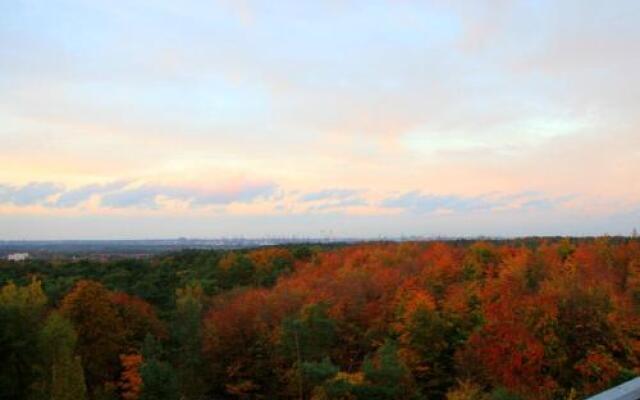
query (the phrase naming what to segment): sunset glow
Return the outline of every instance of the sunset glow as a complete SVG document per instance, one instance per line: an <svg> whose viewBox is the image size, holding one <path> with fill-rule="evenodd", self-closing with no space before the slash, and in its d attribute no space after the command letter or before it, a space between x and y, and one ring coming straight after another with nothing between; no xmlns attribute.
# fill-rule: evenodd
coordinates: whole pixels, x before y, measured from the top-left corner
<svg viewBox="0 0 640 400"><path fill-rule="evenodd" d="M640 3L633 1L601 2L499 1L486 8L480 2L410 1L316 2L189 1L128 2L68 0L2 2L0 10L0 239L127 238L249 236L347 236L364 237L422 235L628 234L640 221Z"/></svg>

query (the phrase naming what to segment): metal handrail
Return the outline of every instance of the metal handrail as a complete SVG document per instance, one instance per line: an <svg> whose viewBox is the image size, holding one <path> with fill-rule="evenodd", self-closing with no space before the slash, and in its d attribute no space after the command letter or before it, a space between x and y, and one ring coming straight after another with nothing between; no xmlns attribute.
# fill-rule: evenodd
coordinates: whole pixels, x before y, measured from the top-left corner
<svg viewBox="0 0 640 400"><path fill-rule="evenodd" d="M585 400L640 400L640 377L638 377L620 385L603 392L597 395L591 397Z"/></svg>

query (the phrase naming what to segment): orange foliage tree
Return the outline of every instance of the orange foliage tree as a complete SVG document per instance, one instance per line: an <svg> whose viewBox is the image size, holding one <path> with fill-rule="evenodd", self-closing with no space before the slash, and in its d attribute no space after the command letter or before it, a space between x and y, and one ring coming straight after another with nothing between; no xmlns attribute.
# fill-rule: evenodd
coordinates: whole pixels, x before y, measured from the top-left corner
<svg viewBox="0 0 640 400"><path fill-rule="evenodd" d="M119 366L119 355L125 343L126 333L123 321L119 314L115 305L111 302L110 293L102 284L92 281L84 280L78 282L62 301L60 309L62 315L69 319L72 323L78 336L77 350L82 359L89 390L95 389L106 382L113 380Z"/></svg>
<svg viewBox="0 0 640 400"><path fill-rule="evenodd" d="M118 384L122 399L127 400L137 400L140 395L142 383L142 378L139 371L140 366L142 363L142 356L139 354L129 354L125 355L120 355L120 359L122 370Z"/></svg>

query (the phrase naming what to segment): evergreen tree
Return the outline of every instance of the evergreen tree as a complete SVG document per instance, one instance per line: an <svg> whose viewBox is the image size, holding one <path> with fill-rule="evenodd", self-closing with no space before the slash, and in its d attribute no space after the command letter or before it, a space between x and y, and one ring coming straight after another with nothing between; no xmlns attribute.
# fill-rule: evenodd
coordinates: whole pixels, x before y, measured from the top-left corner
<svg viewBox="0 0 640 400"><path fill-rule="evenodd" d="M0 290L0 399L6 399L17 400L26 398L31 395L31 390L38 378L38 371L41 367L41 362L38 352L38 336L43 314L47 299L42 289L40 281L32 280L30 284L25 286L18 286L11 282L7 283Z"/></svg>
<svg viewBox="0 0 640 400"><path fill-rule="evenodd" d="M326 304L321 303L306 306L297 318L291 318L283 320L281 347L284 356L293 363L293 367L288 376L289 384L295 387L299 397L302 398L309 388L313 388L313 382L307 382L304 369L305 365L309 371L317 369L323 365L317 362L328 356L330 350L335 341L335 323L328 317Z"/></svg>
<svg viewBox="0 0 640 400"><path fill-rule="evenodd" d="M201 351L202 343L201 319L205 294L200 284L195 284L176 291L176 313L172 332L176 347L175 358L181 395L186 399L199 399L205 391L204 383L202 378L203 362Z"/></svg>
<svg viewBox="0 0 640 400"><path fill-rule="evenodd" d="M306 387L303 388L305 392L320 386L325 382L336 375L339 371L339 368L333 364L329 358L326 358L319 362L303 362L300 366L300 370Z"/></svg>
<svg viewBox="0 0 640 400"><path fill-rule="evenodd" d="M381 400L410 399L416 398L417 394L414 388L413 380L408 369L398 356L396 343L388 339L384 345L379 348L373 358L368 358L364 363L362 367L366 382L364 385L355 388L358 399Z"/></svg>
<svg viewBox="0 0 640 400"><path fill-rule="evenodd" d="M282 329L281 346L283 352L286 358L295 362L300 363L304 361L319 361L328 355L335 342L336 334L335 322L328 317L327 309L327 305L323 303L308 305L301 312L298 318L289 318L284 320Z"/></svg>
<svg viewBox="0 0 640 400"><path fill-rule="evenodd" d="M140 395L139 400L178 400L180 397L177 378L175 371L171 365L165 361L161 361L162 351L161 345L151 335L147 335L144 342L143 349L143 362L140 368L140 373L142 380L142 389Z"/></svg>

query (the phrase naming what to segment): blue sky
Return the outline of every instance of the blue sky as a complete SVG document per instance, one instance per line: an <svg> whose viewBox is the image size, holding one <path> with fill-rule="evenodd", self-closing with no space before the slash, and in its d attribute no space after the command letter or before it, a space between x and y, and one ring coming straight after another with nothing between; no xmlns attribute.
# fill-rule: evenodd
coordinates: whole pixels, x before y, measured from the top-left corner
<svg viewBox="0 0 640 400"><path fill-rule="evenodd" d="M67 1L13 1L0 5L0 239L259 236L270 235L342 236L590 234L627 233L640 224L640 56L640 3L633 1L330 1L326 2L194 1Z"/></svg>

